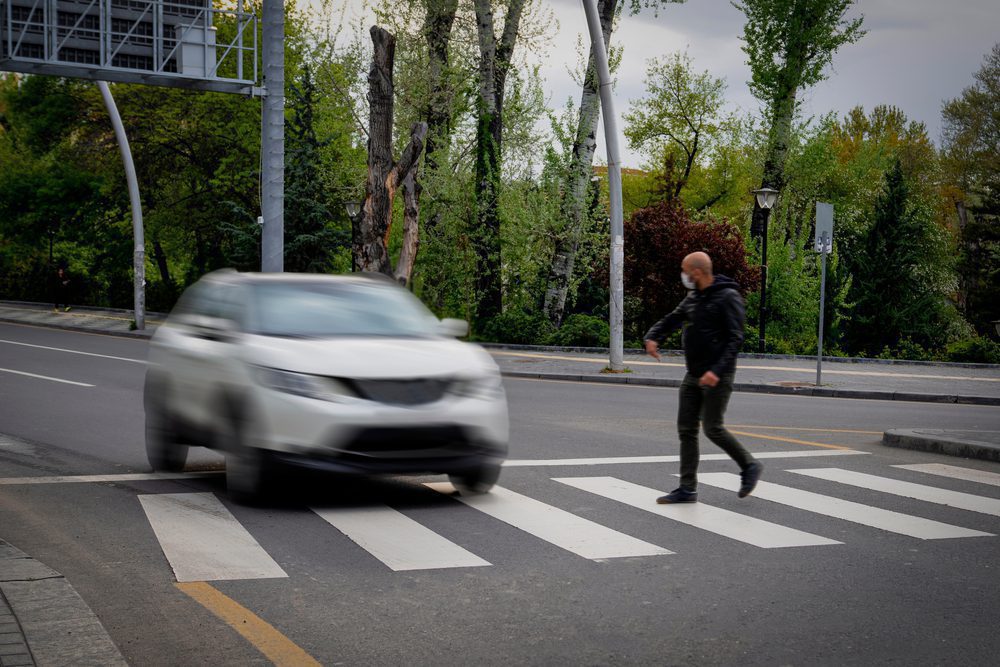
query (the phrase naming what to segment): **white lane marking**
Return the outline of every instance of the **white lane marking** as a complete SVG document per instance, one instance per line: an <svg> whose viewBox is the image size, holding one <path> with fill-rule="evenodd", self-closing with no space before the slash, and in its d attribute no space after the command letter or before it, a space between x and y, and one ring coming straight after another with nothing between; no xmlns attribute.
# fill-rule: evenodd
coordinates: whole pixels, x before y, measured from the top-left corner
<svg viewBox="0 0 1000 667"><path fill-rule="evenodd" d="M148 362L142 359L127 358L118 356L87 352L76 350L32 344L16 341L0 339L0 343L8 344L68 353L80 355L97 357L143 364Z"/></svg>
<svg viewBox="0 0 1000 667"><path fill-rule="evenodd" d="M579 478L554 478L554 480L649 512L729 538L764 548L775 548L842 544L840 542L719 508L699 502L673 505L657 505L656 498L664 492L611 477L583 477Z"/></svg>
<svg viewBox="0 0 1000 667"><path fill-rule="evenodd" d="M644 463L671 463L678 462L681 458L677 455L657 456L616 457L600 458L540 459L507 460L503 463L503 467L531 467L585 465L602 465ZM867 455L868 452L852 450L826 450L822 451L806 450L804 451L767 452L753 454L756 458L767 459L796 458L835 456L856 455ZM701 461L729 460L729 456L725 454L707 454L700 457Z"/></svg>
<svg viewBox="0 0 1000 667"><path fill-rule="evenodd" d="M206 472L168 473L147 473L96 475L50 476L0 478L0 485L71 483L94 483L180 479L210 475L219 475L222 471L208 471ZM529 460L511 460L503 462L505 467L542 467L588 465L604 465L642 463L679 463L679 456L669 456L657 456ZM805 450L807 451L763 452L755 454L755 458L764 459L802 458L853 455L867 455L867 452L848 450ZM729 460L728 454L708 454L701 457L702 461Z"/></svg>
<svg viewBox="0 0 1000 667"><path fill-rule="evenodd" d="M388 506L378 505L374 506L351 508L311 508L314 512L391 569L397 571L489 566L488 562Z"/></svg>
<svg viewBox="0 0 1000 667"><path fill-rule="evenodd" d="M994 486L1000 486L1000 473L986 471L936 463L924 464L900 465L892 466L897 468L968 481L986 484Z"/></svg>
<svg viewBox="0 0 1000 667"><path fill-rule="evenodd" d="M69 483L91 483L164 480L191 478L222 474L222 471L208 471L206 472L171 473L147 473L125 474L96 475L56 476L20 477L12 478L0 478L0 485L19 485Z"/></svg>
<svg viewBox="0 0 1000 667"><path fill-rule="evenodd" d="M866 505L833 497L767 482L759 482L753 493L754 497L763 499L811 512L924 540L990 536L994 534L964 528ZM734 491L740 488L740 480L737 475L729 473L699 473L698 478L699 483Z"/></svg>
<svg viewBox="0 0 1000 667"><path fill-rule="evenodd" d="M673 552L606 527L568 512L514 492L504 488L495 486L490 493L472 496L455 496L458 500L480 511L563 549L592 560L621 557L667 555ZM425 484L429 488L448 495L455 494L455 489L449 482Z"/></svg>
<svg viewBox="0 0 1000 667"><path fill-rule="evenodd" d="M178 582L276 578L283 578L288 576L219 500L211 493L138 495L139 500Z"/></svg>
<svg viewBox="0 0 1000 667"><path fill-rule="evenodd" d="M824 371L830 374L856 376L919 379L954 380L969 381L1000 382L1000 377L961 376L869 371L830 370ZM544 360L552 360L607 364L607 359L512 352L507 352L492 350L489 352L495 356L508 356L526 358L536 358ZM740 360L740 367L748 369L800 373L814 373L813 369L808 368L788 367L764 365L757 365L744 360ZM643 366L653 366L684 367L683 363L644 361L630 361L628 365Z"/></svg>
<svg viewBox="0 0 1000 667"><path fill-rule="evenodd" d="M835 468L788 470L791 472L877 491L996 516L1000 516L1000 500L913 483Z"/></svg>
<svg viewBox="0 0 1000 667"><path fill-rule="evenodd" d="M4 372L40 379L61 383L85 387L94 387L95 385L43 375L20 371L4 368L0 368L0 372Z"/></svg>

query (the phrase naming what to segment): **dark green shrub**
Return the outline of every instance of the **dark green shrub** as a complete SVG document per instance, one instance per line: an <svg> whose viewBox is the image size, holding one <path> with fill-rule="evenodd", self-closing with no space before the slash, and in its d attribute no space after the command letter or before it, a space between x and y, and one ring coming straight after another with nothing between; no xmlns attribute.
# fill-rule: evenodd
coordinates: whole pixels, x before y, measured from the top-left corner
<svg viewBox="0 0 1000 667"><path fill-rule="evenodd" d="M948 361L957 362L986 363L1000 363L1000 344L983 337L978 336L973 338L958 341L948 345L945 352L945 356Z"/></svg>
<svg viewBox="0 0 1000 667"><path fill-rule="evenodd" d="M606 320L591 315L581 314L574 314L565 318L560 328L549 337L550 344L561 346L596 347L607 347L609 343L609 326Z"/></svg>
<svg viewBox="0 0 1000 667"><path fill-rule="evenodd" d="M501 343L520 344L544 344L552 330L552 326L544 315L537 313L528 313L519 309L510 309L490 319L476 336L478 340Z"/></svg>
<svg viewBox="0 0 1000 667"><path fill-rule="evenodd" d="M937 358L933 351L925 349L924 347L908 338L903 338L893 350L886 346L876 358L881 359L914 360L912 361L931 361Z"/></svg>

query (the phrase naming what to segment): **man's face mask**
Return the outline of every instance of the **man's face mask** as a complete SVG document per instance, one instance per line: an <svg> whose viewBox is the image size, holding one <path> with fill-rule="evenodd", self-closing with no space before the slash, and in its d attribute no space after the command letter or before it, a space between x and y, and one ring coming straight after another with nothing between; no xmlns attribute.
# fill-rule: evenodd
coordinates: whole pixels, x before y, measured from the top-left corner
<svg viewBox="0 0 1000 667"><path fill-rule="evenodd" d="M692 279L686 272L681 272L681 281L686 289L692 290L696 288L696 284Z"/></svg>

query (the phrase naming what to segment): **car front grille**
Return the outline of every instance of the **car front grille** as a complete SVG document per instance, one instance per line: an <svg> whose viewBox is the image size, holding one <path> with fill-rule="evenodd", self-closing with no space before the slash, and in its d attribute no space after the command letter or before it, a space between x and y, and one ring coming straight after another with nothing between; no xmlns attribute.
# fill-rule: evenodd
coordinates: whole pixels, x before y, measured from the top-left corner
<svg viewBox="0 0 1000 667"><path fill-rule="evenodd" d="M399 405L417 405L430 403L440 400L447 391L451 383L451 380L441 379L389 380L358 380L345 380L360 397L381 403Z"/></svg>

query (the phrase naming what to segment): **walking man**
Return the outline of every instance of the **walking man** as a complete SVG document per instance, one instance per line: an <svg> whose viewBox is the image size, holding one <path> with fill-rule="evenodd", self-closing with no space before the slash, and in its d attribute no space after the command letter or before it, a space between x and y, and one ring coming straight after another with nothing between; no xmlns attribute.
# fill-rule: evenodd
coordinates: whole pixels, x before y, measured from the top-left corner
<svg viewBox="0 0 1000 667"><path fill-rule="evenodd" d="M745 307L736 282L723 275L713 275L711 259L705 252L695 252L685 257L682 263L681 280L690 293L675 309L654 325L644 336L645 351L659 361L658 348L668 334L683 325L682 339L687 371L681 385L678 414L678 430L680 441L680 487L657 499L658 504L689 503L697 501L697 470L699 462L698 430L700 422L707 437L726 452L740 467L742 483L738 494L741 499L753 492L763 468L724 427L724 415L732 390L737 355L744 339Z"/></svg>

